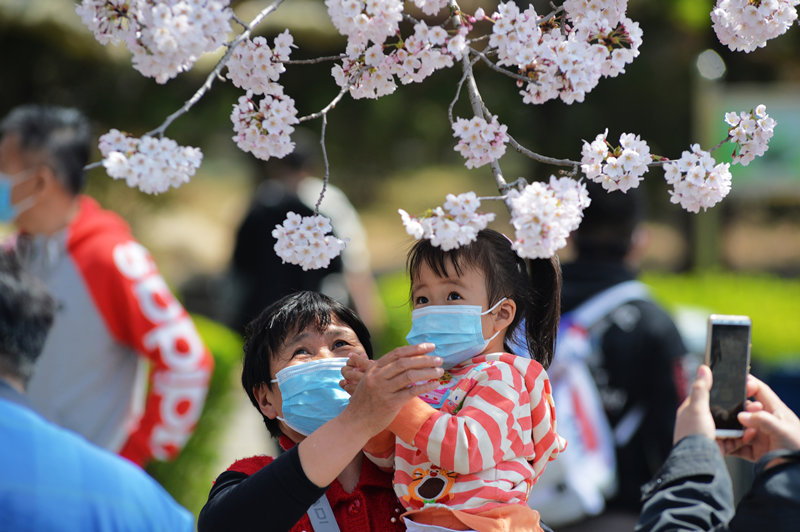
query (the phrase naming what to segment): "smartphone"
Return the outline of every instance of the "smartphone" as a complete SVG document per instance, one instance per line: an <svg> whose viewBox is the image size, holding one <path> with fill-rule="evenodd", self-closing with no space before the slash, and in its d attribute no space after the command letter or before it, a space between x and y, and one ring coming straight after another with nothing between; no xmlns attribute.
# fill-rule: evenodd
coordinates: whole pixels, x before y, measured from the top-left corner
<svg viewBox="0 0 800 532"><path fill-rule="evenodd" d="M746 380L750 365L751 329L751 319L746 316L711 314L708 319L708 330L705 362L711 368L713 379L710 395L710 408L715 424L717 438L733 438L742 436L743 429L736 415L743 410L746 398Z"/></svg>

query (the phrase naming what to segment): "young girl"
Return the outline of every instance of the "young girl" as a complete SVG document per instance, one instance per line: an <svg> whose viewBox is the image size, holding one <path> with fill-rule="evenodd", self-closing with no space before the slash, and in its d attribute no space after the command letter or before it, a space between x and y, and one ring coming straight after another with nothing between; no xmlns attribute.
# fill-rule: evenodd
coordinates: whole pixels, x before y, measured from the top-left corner
<svg viewBox="0 0 800 532"><path fill-rule="evenodd" d="M408 343L432 342L436 347L432 354L442 358L445 371L438 388L405 404L386 431L372 439L364 451L379 467L394 468L394 489L407 511L404 515L409 530L446 530L507 531L540 530L538 513L527 506L528 493L547 463L565 448L566 442L557 435L550 386L545 370L552 359L560 307L560 268L557 259L525 261L517 256L505 235L485 229L471 245L446 252L424 240L414 245L407 260L413 306L411 330L407 337ZM342 371L346 389L359 380L359 372L375 362L353 356ZM509 354L519 326L524 327L525 345L535 360Z"/></svg>

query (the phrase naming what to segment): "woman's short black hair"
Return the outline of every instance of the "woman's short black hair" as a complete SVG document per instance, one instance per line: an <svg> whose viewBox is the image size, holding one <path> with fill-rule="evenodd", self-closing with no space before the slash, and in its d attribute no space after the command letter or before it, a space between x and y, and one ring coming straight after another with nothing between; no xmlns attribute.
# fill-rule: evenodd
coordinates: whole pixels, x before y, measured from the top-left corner
<svg viewBox="0 0 800 532"><path fill-rule="evenodd" d="M273 385L272 381L271 363L284 343L293 333L301 331L312 325L322 332L335 320L347 326L353 330L370 358L373 354L369 331L353 310L323 294L311 291L300 291L288 295L270 305L256 318L247 325L245 334L244 357L242 376L242 384L253 405L260 410L254 391L257 386L264 384L271 390ZM264 416L264 422L273 438L281 435L278 420L272 420Z"/></svg>

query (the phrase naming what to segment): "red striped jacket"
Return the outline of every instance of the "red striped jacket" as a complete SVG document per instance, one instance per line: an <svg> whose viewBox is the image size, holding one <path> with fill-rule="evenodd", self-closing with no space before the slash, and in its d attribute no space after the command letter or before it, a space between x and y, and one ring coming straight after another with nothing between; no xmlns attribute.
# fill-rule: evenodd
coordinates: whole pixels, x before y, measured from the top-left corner
<svg viewBox="0 0 800 532"><path fill-rule="evenodd" d="M381 467L394 467L394 490L408 511L423 510L414 516L415 520L425 521L423 514L431 509L454 511L459 521L478 530L470 516L493 515L496 521L497 512L512 511L514 518L526 519L527 500L530 489L549 461L565 448L566 442L556 433L556 418L549 380L545 370L538 362L506 353L496 353L476 357L449 370L440 380L441 388L407 404L389 427L395 438L384 433L373 439L365 450L370 458ZM526 529L511 525L511 529Z"/></svg>

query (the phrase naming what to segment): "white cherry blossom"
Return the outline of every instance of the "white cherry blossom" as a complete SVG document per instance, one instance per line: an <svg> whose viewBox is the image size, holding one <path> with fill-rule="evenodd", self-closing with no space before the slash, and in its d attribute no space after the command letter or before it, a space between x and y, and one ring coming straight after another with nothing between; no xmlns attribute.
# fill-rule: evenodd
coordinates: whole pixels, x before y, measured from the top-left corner
<svg viewBox="0 0 800 532"><path fill-rule="evenodd" d="M514 189L508 192L507 201L511 210L511 223L515 229L515 237L512 247L519 256L526 258L548 258L553 256L557 250L565 246L567 237L581 222L584 210L590 203L588 192L583 184L569 177L557 178L551 175L549 183L537 182L530 183L522 191Z"/></svg>
<svg viewBox="0 0 800 532"><path fill-rule="evenodd" d="M777 123L766 112L766 107L762 104L749 112L742 112L738 113L732 112L726 113L725 118L726 123L730 126L728 134L736 146L732 158L733 162L746 166L756 157L762 156L768 150L768 142L772 138L774 127Z"/></svg>
<svg viewBox="0 0 800 532"><path fill-rule="evenodd" d="M606 139L608 130L603 133L599 134L591 143L584 141L582 149L581 168L588 179L601 184L605 190L609 191L619 190L626 193L629 189L638 187L644 174L648 171L648 165L652 160L648 144L637 135L624 132L620 137L620 146L611 149Z"/></svg>
<svg viewBox="0 0 800 532"><path fill-rule="evenodd" d="M189 181L201 164L203 155L199 148L180 146L173 139L144 136L139 139L127 135L113 128L99 138L99 148L104 158L102 163L110 177L125 180L127 185L150 194L163 193L171 187L177 187Z"/></svg>
<svg viewBox="0 0 800 532"><path fill-rule="evenodd" d="M469 168L479 167L498 159L505 153L508 138L506 132L508 127L499 123L496 116L492 116L491 123L480 117L474 117L469 120L459 117L452 125L454 136L459 139L454 149L460 153L466 160L465 165Z"/></svg>
<svg viewBox="0 0 800 532"><path fill-rule="evenodd" d="M702 150L698 144L693 144L689 151L683 151L680 159L664 165L665 180L673 187L670 193L671 202L676 203L689 212L698 213L701 208L704 210L717 204L731 191L731 175L728 163L721 163L717 164L709 152Z"/></svg>
<svg viewBox="0 0 800 532"><path fill-rule="evenodd" d="M331 234L332 228L329 219L321 215L303 216L290 211L283 223L276 225L271 234L276 240L274 247L275 252L284 262L301 266L303 270L326 268L332 259L339 255L346 245L346 241L338 238Z"/></svg>
<svg viewBox="0 0 800 532"><path fill-rule="evenodd" d="M790 28L797 18L796 6L800 4L800 0L718 0L715 7L711 13L713 28L720 42L728 47L733 51L751 52L760 47L764 47L768 40L783 34Z"/></svg>
<svg viewBox="0 0 800 532"><path fill-rule="evenodd" d="M432 245L439 247L445 252L468 244L476 240L478 232L486 227L495 217L495 213L481 213L476 210L480 207L480 200L474 192L468 192L457 195L448 194L444 206L436 207L424 216L419 218L411 216L403 209L398 210L407 233L418 240L424 238L430 241Z"/></svg>

